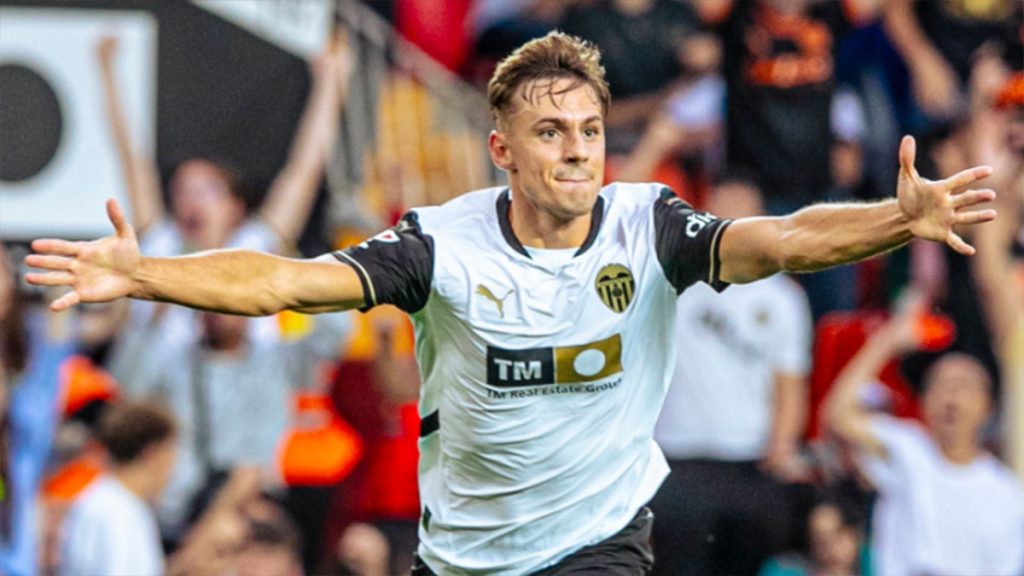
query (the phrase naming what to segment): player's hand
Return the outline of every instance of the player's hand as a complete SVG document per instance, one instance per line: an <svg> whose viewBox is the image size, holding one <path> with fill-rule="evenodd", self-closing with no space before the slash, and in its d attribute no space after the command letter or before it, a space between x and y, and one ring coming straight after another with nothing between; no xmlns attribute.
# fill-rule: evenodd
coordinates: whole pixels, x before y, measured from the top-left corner
<svg viewBox="0 0 1024 576"><path fill-rule="evenodd" d="M972 184L991 175L993 171L990 166L978 166L964 170L944 180L932 181L920 177L914 166L916 145L912 137L904 136L899 151L900 167L897 190L899 207L910 224L910 231L916 237L945 243L961 254L972 255L976 251L953 230L955 226L977 224L995 219L996 211L991 209L972 211L973 207L996 198L992 189L968 189Z"/></svg>
<svg viewBox="0 0 1024 576"><path fill-rule="evenodd" d="M30 284L46 286L66 286L73 289L50 304L52 311L61 311L80 303L105 302L132 295L135 284L134 278L142 259L134 230L127 222L119 205L113 200L109 200L106 205L109 218L115 229L114 235L90 242L73 242L56 239L43 239L32 242L33 254L28 255L24 261L29 266L47 271L25 275Z"/></svg>

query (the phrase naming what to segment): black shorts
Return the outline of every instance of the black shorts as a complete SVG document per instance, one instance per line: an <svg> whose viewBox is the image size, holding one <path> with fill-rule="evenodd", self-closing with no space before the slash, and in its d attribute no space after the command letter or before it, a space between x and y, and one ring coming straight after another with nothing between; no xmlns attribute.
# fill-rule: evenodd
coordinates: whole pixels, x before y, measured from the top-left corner
<svg viewBox="0 0 1024 576"><path fill-rule="evenodd" d="M534 576L566 576L571 575L640 576L649 573L653 564L653 555L650 540L654 517L649 508L643 507L627 526L612 536L596 544L582 548L551 567L535 573ZM412 576L436 576L417 555L412 570Z"/></svg>

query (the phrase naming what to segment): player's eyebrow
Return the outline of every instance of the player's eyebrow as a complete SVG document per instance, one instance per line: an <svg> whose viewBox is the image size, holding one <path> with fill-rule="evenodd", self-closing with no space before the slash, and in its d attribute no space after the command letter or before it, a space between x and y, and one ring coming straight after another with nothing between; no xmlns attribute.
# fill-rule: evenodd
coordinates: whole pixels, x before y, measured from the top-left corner
<svg viewBox="0 0 1024 576"><path fill-rule="evenodd" d="M565 118L559 117L544 117L534 122L533 127L535 128L544 124L551 124L558 128L562 128L563 129L569 126L569 122ZM581 124L585 125L602 122L602 117L598 115L593 115L583 120Z"/></svg>

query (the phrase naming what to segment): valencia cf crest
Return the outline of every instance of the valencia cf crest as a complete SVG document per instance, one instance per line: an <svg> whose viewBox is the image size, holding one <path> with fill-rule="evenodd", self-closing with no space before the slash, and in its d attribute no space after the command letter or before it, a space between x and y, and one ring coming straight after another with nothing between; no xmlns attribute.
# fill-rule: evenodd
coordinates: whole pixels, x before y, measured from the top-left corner
<svg viewBox="0 0 1024 576"><path fill-rule="evenodd" d="M633 276L629 269L619 264L605 265L599 272L595 282L595 287L602 302L615 313L622 313L628 307L634 295L635 283Z"/></svg>

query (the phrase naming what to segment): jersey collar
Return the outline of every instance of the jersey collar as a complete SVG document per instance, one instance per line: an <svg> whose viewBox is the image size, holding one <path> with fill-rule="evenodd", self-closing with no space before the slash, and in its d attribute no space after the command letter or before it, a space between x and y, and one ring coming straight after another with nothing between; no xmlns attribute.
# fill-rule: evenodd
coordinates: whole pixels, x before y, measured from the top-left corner
<svg viewBox="0 0 1024 576"><path fill-rule="evenodd" d="M502 235L506 242L517 252L531 259L531 257L513 232L509 216L509 210L511 203L510 189L506 188L498 197L496 205L497 217ZM603 220L604 212L604 198L599 194L592 210L590 228L584 242L573 256L579 256L588 250L595 242Z"/></svg>

